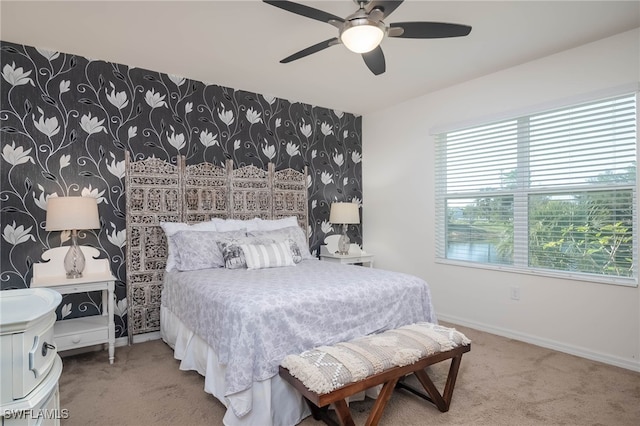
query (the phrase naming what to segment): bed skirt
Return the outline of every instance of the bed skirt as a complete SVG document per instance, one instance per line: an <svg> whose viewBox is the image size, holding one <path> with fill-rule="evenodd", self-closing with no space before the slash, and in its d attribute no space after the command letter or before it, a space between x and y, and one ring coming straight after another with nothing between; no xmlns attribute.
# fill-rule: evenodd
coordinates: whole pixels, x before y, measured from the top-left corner
<svg viewBox="0 0 640 426"><path fill-rule="evenodd" d="M286 382L278 374L270 379L254 383L250 389L225 397L225 386L224 382L225 366L218 363L216 353L205 341L190 330L167 308L161 306L161 336L164 342L173 348L175 358L181 361L179 369L186 371L194 370L204 377L204 391L211 394L224 404L227 409L222 422L227 426L293 426L300 422L311 413L301 394Z"/></svg>

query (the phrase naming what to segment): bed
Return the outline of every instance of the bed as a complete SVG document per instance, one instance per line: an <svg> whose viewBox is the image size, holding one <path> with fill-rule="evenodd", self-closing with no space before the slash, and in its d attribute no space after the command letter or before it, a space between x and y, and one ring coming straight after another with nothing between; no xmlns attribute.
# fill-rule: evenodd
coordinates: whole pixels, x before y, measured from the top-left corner
<svg viewBox="0 0 640 426"><path fill-rule="evenodd" d="M301 395L278 376L278 365L286 355L421 321L436 322L427 283L415 276L376 269L322 262L309 254L307 232L307 173L291 170L275 171L271 164L265 172L252 166L236 169L228 161L224 167L207 164L187 166L181 157L174 165L155 159L131 160L127 154L127 231L130 254L128 258L130 337L159 329L163 340L173 348L181 369L198 371L204 378L204 390L212 394L227 407L223 422L227 425L295 425L310 413ZM282 248L283 267L266 267L248 254L254 247ZM236 247L244 247L238 253L247 253L244 265L233 264ZM168 258L170 244L176 244L172 254L180 253L177 260ZM217 245L223 258L209 256Z"/></svg>

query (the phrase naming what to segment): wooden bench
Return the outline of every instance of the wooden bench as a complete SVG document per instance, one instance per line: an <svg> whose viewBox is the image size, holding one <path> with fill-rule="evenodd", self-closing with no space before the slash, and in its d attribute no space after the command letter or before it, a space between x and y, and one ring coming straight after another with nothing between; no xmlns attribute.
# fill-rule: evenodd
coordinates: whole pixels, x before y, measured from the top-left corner
<svg viewBox="0 0 640 426"><path fill-rule="evenodd" d="M295 355L288 355L280 366L279 374L303 395L311 409L314 419L323 420L328 424L336 424L328 414L329 405L333 404L340 425L347 426L355 425L347 404L347 398L374 386L383 385L366 422L367 426L377 425L395 387L407 388L433 403L442 412L448 411L463 353L470 351L470 340L454 329L427 323L418 323L331 346L320 347ZM447 380L442 395L437 389L424 369L429 366L451 358ZM426 391L426 395L401 383L405 376L411 373L415 375Z"/></svg>

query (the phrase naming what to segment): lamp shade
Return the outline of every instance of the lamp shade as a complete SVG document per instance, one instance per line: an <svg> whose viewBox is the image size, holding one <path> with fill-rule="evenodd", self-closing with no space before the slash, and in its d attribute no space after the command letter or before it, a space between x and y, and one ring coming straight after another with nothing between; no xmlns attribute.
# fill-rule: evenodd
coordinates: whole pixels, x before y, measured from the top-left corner
<svg viewBox="0 0 640 426"><path fill-rule="evenodd" d="M358 204L347 202L337 202L331 204L329 223L340 224L356 224L360 223L359 210Z"/></svg>
<svg viewBox="0 0 640 426"><path fill-rule="evenodd" d="M50 231L96 229L100 228L97 204L96 198L90 197L70 196L72 197L50 197L47 199L46 230Z"/></svg>
<svg viewBox="0 0 640 426"><path fill-rule="evenodd" d="M365 53L374 49L379 45L383 38L385 33L383 24L371 21L365 18L351 19L345 23L340 36L342 43L350 50L356 53Z"/></svg>

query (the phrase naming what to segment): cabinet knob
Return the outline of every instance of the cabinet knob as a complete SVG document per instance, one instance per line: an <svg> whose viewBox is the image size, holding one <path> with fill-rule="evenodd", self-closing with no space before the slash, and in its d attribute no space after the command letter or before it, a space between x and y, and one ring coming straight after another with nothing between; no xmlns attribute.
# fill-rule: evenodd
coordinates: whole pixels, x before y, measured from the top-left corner
<svg viewBox="0 0 640 426"><path fill-rule="evenodd" d="M42 346L42 350L41 353L43 357L46 357L48 350L55 350L56 348L55 346L45 341Z"/></svg>

